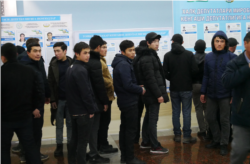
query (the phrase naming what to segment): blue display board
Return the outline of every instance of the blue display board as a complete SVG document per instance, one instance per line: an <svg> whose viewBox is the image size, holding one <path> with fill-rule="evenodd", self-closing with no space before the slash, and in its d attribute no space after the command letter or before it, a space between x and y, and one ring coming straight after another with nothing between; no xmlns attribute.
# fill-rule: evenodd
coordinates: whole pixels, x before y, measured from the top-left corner
<svg viewBox="0 0 250 164"><path fill-rule="evenodd" d="M174 33L179 33L183 35L184 39L184 47L190 51L194 51L194 45L197 39L201 39L205 40L207 45L206 51L209 52L211 51L211 43L212 37L216 31L221 30L225 32L229 38L232 37L236 38L239 43L236 53L244 50L244 44L243 40L246 34L246 33L250 31L250 1L236 1L232 0L222 1L203 1L173 1L174 23Z"/></svg>

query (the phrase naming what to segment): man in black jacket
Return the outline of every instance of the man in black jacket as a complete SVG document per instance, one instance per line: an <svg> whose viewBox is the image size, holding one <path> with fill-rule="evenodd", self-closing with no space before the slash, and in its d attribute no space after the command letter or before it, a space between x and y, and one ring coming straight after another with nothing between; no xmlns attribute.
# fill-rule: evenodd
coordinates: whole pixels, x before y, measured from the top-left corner
<svg viewBox="0 0 250 164"><path fill-rule="evenodd" d="M194 48L196 52L194 56L197 64L198 66L199 71L193 79L193 89L192 93L193 101L195 107L197 120L198 122L199 129L200 131L196 134L199 136L203 137L204 140L207 135L206 132L209 130L207 121L206 121L205 117L206 103L201 103L200 98L201 94L200 93L201 87L204 71L204 64L205 58L206 52L205 54L206 44L204 40L198 40L197 42L196 40L195 46Z"/></svg>
<svg viewBox="0 0 250 164"><path fill-rule="evenodd" d="M192 97L192 86L193 78L198 71L198 67L195 60L193 53L190 51L185 50L183 46L182 47L183 41L183 37L179 34L175 34L172 38L172 47L171 51L165 54L164 58L164 62L163 66L166 79L170 81L170 92L173 112L172 113L173 117L174 135L175 133L174 141L179 142L181 141L180 117L181 107L182 103L182 108L184 123L183 129L184 137L183 143L189 143L196 142L197 139L191 136L191 119Z"/></svg>
<svg viewBox="0 0 250 164"><path fill-rule="evenodd" d="M69 112L71 117L72 125L72 134L71 139L69 144L68 155L68 164L74 164L78 163L81 164L86 164L86 151L87 145L91 131L91 123L93 119L95 111L98 110L96 105L94 96L91 85L86 63L89 61L90 55L89 56L90 49L88 45L83 42L79 42L74 46L74 50L76 59L72 65L68 69L66 73L66 98Z"/></svg>
<svg viewBox="0 0 250 164"><path fill-rule="evenodd" d="M225 71L222 77L223 84L226 88L233 89L233 97L232 108L231 121L233 125L233 138L231 156L230 164L237 164L244 163L250 150L250 104L249 100L250 94L250 32L248 32L244 39L245 51L239 56L228 63Z"/></svg>
<svg viewBox="0 0 250 164"><path fill-rule="evenodd" d="M168 153L168 149L162 147L157 138L157 124L159 115L160 103L168 102L169 100L168 95L166 91L166 82L165 77L163 71L162 65L156 51L158 50L159 46L159 41L161 36L153 32L151 32L146 35L146 39L148 48L142 48L137 51L137 58L133 61L135 68L135 72L138 76L137 81L138 79L138 84L144 85L147 91L143 96L143 100L145 104L146 108L146 116L145 114L142 130L142 136L143 140L141 144L141 148L151 148L150 152L156 154Z"/></svg>
<svg viewBox="0 0 250 164"><path fill-rule="evenodd" d="M1 100L2 104L1 105L1 147L1 157L2 155L1 164L11 164L10 153L11 141L13 136L13 132L15 132L19 138L20 142L22 142L24 150L28 153L26 153L27 164L41 164L40 156L40 152L37 148L34 138L33 131L32 119L34 116L34 119L41 117L39 109L43 104L40 100L44 98L43 92L43 88L40 87L38 78L36 73L32 69L17 62L16 57L16 49L14 45L10 43L5 43L1 48L1 59L4 64L2 65L1 70L1 89L2 87L1 95L2 93Z"/></svg>
<svg viewBox="0 0 250 164"><path fill-rule="evenodd" d="M41 57L41 48L39 44L34 42L27 45L27 55L19 59L19 62L30 67L35 71L39 78L40 82L41 88L45 89L45 84L47 80L44 76L43 72L45 72L44 67L41 67L40 61ZM39 109L41 116L40 118L35 118L33 121L33 125L34 129L33 129L35 141L40 151L41 145L42 133L42 129L44 121L44 105L42 105ZM23 155L26 152L22 152L21 150L21 163L25 163L25 159ZM41 154L41 160L45 160L49 158L49 157L50 156ZM49 99L47 100L43 98L44 99L41 99L42 104L46 103L48 103L44 101L49 101ZM45 95L46 97L45 92L43 94Z"/></svg>
<svg viewBox="0 0 250 164"><path fill-rule="evenodd" d="M89 159L91 163L106 163L110 161L108 158L104 158L99 155L98 150L97 144L98 140L98 133L100 121L100 112L104 111L105 112L107 111L108 107L109 100L106 91L104 81L102 74L102 66L100 60L100 53L101 47L104 43L103 39L99 36L95 35L89 40L89 45L91 49L89 62L87 64L91 83L95 97L96 102L99 110L95 112L95 117L94 117L91 129L92 129L90 136L89 142L90 152L88 153Z"/></svg>
<svg viewBox="0 0 250 164"><path fill-rule="evenodd" d="M71 119L68 111L67 108L66 96L65 91L65 82L66 84L65 78L66 72L68 68L72 63L72 59L68 56L66 56L67 52L67 45L63 42L58 42L54 44L53 48L55 53L55 57L52 58L50 63L48 77L51 93L51 113L56 115L56 139L57 147L54 153L54 156L62 156L63 154L63 135L64 119L64 115L66 115L67 139L67 143L69 143L71 136L72 129L71 126Z"/></svg>
<svg viewBox="0 0 250 164"><path fill-rule="evenodd" d="M122 54L117 54L112 63L112 67L114 68L113 74L114 80L114 88L117 95L117 103L119 108L121 112L121 121L119 137L119 142L121 153L121 162L125 162L128 164L144 164L146 163L134 157L134 141L136 133L137 128L136 123L137 125L138 113L138 98L140 94L145 94L146 90L142 87L138 85L135 77L132 65L132 60L135 56L135 52L134 43L128 40L121 41L120 48Z"/></svg>

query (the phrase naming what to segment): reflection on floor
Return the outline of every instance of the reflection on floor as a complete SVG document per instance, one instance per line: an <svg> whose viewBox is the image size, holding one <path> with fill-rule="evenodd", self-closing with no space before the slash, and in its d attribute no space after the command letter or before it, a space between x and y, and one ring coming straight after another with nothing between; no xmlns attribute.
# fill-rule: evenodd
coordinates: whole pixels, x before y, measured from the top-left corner
<svg viewBox="0 0 250 164"><path fill-rule="evenodd" d="M163 155L151 155L148 150L140 150L139 145L135 145L135 154L138 158L147 162L147 164L228 164L230 160L230 155L224 156L219 155L219 149L206 149L205 146L208 142L203 140L199 138L196 144L188 144L176 143L172 140L173 136L160 136L159 140L163 147L169 148L169 154ZM56 158L52 155L57 145L46 145L42 146L41 152L50 156L50 159L44 162L44 164L68 164L67 159L66 143L64 146L64 157ZM111 159L110 164L119 164L120 158L120 152L115 154L107 155L102 155ZM19 164L19 159L18 154L11 153L12 164ZM113 137L109 136L109 142L115 147L119 147L119 141L112 139L118 137ZM250 160L250 153L247 159L243 164L249 164ZM193 136L197 136L194 133Z"/></svg>

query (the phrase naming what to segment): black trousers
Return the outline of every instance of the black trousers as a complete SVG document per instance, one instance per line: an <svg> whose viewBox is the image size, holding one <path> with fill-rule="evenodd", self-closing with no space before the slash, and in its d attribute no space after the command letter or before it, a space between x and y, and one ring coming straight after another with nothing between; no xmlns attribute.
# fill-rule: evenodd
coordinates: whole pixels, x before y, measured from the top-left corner
<svg viewBox="0 0 250 164"><path fill-rule="evenodd" d="M69 144L68 157L68 164L77 164L75 163L82 164L86 164L86 154L87 144L89 140L91 123L91 119L95 119L93 118L89 118L89 115L85 115L81 116L73 116L71 117L72 125L72 135L71 140Z"/></svg>
<svg viewBox="0 0 250 164"><path fill-rule="evenodd" d="M137 125L137 129L136 133L135 142L133 143L139 143L140 136L141 124L141 117L144 109L144 105L145 105L143 101L142 100L142 96L140 96L138 100L138 116Z"/></svg>
<svg viewBox="0 0 250 164"><path fill-rule="evenodd" d="M29 118L21 121L15 122L2 122L1 125L1 164L11 164L10 152L11 142L14 132L16 133L18 137L20 142L22 142L23 146L23 149L27 152L25 155L27 164L40 164L42 163L40 159L40 151L38 151L37 146L36 146L33 134L33 122L32 124L33 119Z"/></svg>
<svg viewBox="0 0 250 164"><path fill-rule="evenodd" d="M125 159L127 160L125 161L132 161L130 160L134 159L134 142L137 129L138 111L138 106L137 104L126 108L120 108L121 112L121 122L119 136L119 142L121 153L121 157Z"/></svg>
<svg viewBox="0 0 250 164"><path fill-rule="evenodd" d="M33 135L34 137L35 143L39 152L40 152L41 145L42 135L42 131L44 120L44 108L42 109L40 109L40 113L41 117L39 118L34 118L33 116ZM21 150L20 154L22 155L25 155L25 151L23 147L22 141L20 141L20 146Z"/></svg>
<svg viewBox="0 0 250 164"><path fill-rule="evenodd" d="M108 108L109 109L105 112L101 112L100 115L100 123L98 133L98 149L100 149L100 146L107 146L109 145L108 138L108 134L109 126L111 119L111 109L112 101L109 101Z"/></svg>

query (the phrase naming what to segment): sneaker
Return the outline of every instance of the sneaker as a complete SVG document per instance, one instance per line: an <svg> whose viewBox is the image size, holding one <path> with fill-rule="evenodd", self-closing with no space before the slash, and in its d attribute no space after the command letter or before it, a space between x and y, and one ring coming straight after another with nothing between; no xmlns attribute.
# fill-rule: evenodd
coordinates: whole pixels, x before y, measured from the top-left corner
<svg viewBox="0 0 250 164"><path fill-rule="evenodd" d="M128 162L125 163L127 164L147 164L145 162L136 158L134 158L134 159Z"/></svg>
<svg viewBox="0 0 250 164"><path fill-rule="evenodd" d="M150 143L146 143L142 142L140 146L141 149L146 149L151 148L151 144Z"/></svg>
<svg viewBox="0 0 250 164"><path fill-rule="evenodd" d="M19 153L21 150L21 148L19 144L15 147L12 147L12 152L17 153Z"/></svg>
<svg viewBox="0 0 250 164"><path fill-rule="evenodd" d="M110 159L108 158L104 158L102 157L98 154L92 157L90 157L89 162L92 163L101 163L99 164L105 163L109 163L110 161Z"/></svg>
<svg viewBox="0 0 250 164"><path fill-rule="evenodd" d="M41 154L40 157L41 157L41 161L45 161L45 160L49 159L49 156L47 155Z"/></svg>
<svg viewBox="0 0 250 164"><path fill-rule="evenodd" d="M21 155L20 158L20 163L26 163L26 160L24 155Z"/></svg>
<svg viewBox="0 0 250 164"><path fill-rule="evenodd" d="M220 146L220 144L221 143L217 142L212 141L210 144L206 145L206 148L216 148Z"/></svg>
<svg viewBox="0 0 250 164"><path fill-rule="evenodd" d="M221 145L220 148L220 153L223 157L224 156L228 154L228 145Z"/></svg>
<svg viewBox="0 0 250 164"><path fill-rule="evenodd" d="M150 151L150 153L155 154L166 154L170 151L166 148L162 148L164 147L160 146L156 148L152 148Z"/></svg>
<svg viewBox="0 0 250 164"><path fill-rule="evenodd" d="M113 148L111 144L111 146L109 145L105 146L101 146L99 151L101 155L102 154L106 154L117 153L118 151L118 149L117 148Z"/></svg>
<svg viewBox="0 0 250 164"><path fill-rule="evenodd" d="M193 137L186 137L188 138L184 138L183 141L184 144L190 143L194 143L197 142L197 138Z"/></svg>
<svg viewBox="0 0 250 164"><path fill-rule="evenodd" d="M173 139L175 142L181 142L181 135L175 135Z"/></svg>

